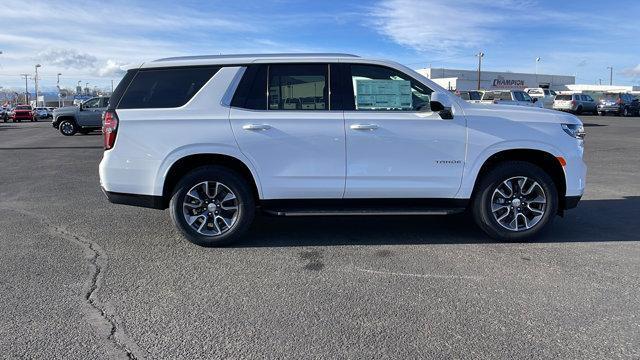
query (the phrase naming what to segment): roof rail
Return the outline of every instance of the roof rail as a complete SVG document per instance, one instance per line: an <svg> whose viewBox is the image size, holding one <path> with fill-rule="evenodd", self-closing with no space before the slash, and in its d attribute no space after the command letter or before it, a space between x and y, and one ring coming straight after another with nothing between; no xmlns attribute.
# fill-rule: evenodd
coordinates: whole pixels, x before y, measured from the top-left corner
<svg viewBox="0 0 640 360"><path fill-rule="evenodd" d="M261 54L239 54L217 55L207 55L185 56L163 58L155 60L152 62L166 61L189 60L202 60L213 59L236 58L264 58L287 57L360 57L356 55L343 53L270 53L272 54L265 53Z"/></svg>

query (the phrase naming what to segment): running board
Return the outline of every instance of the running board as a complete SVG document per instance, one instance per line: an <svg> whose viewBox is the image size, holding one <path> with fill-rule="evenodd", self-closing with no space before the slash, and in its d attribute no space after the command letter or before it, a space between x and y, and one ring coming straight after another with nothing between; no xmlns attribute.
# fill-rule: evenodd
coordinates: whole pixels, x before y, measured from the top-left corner
<svg viewBox="0 0 640 360"><path fill-rule="evenodd" d="M259 205L263 212L274 215L283 216L350 216L373 215L446 215L463 212L469 203L469 199L424 199L307 199L261 200Z"/></svg>
<svg viewBox="0 0 640 360"><path fill-rule="evenodd" d="M407 216L414 215L449 215L463 212L465 208L443 209L349 209L345 210L331 209L280 209L262 208L263 212L273 215L280 216L286 216L290 217L295 216L372 216L395 215L403 215Z"/></svg>

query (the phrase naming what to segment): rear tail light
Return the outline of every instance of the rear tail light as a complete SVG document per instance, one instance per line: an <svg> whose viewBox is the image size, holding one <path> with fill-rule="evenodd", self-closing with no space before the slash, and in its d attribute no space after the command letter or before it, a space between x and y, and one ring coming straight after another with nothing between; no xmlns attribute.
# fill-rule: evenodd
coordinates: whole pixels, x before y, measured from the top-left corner
<svg viewBox="0 0 640 360"><path fill-rule="evenodd" d="M576 106L576 101L574 100L571 101L571 106L574 107Z"/></svg>
<svg viewBox="0 0 640 360"><path fill-rule="evenodd" d="M118 125L119 121L116 112L113 110L107 110L103 115L103 123L102 130L104 142L104 149L107 150L111 149L114 145L117 133Z"/></svg>
<svg viewBox="0 0 640 360"><path fill-rule="evenodd" d="M619 105L623 103L622 99L620 98L619 97L616 101L616 105L617 104Z"/></svg>

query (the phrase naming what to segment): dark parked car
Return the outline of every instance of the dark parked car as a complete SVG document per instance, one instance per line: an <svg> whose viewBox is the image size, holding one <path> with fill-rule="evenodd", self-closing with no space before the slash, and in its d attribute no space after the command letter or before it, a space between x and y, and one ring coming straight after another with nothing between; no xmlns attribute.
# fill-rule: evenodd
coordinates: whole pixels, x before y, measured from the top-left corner
<svg viewBox="0 0 640 360"><path fill-rule="evenodd" d="M640 112L640 101L632 95L624 93L605 93L598 102L597 109L599 115L603 116L607 114L614 114L620 116L638 116Z"/></svg>

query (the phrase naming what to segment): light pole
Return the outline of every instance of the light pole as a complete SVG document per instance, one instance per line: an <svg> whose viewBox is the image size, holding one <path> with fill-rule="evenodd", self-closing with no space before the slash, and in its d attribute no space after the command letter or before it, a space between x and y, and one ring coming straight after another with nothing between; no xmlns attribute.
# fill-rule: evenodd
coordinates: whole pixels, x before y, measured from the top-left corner
<svg viewBox="0 0 640 360"><path fill-rule="evenodd" d="M610 66L606 68L610 70L610 85L612 85L613 71L613 66Z"/></svg>
<svg viewBox="0 0 640 360"><path fill-rule="evenodd" d="M85 95L89 95L89 90L88 86L89 84L87 81L85 84Z"/></svg>
<svg viewBox="0 0 640 360"><path fill-rule="evenodd" d="M60 83L60 75L61 77L62 73L57 73L57 81L58 99L59 107L61 107L61 100Z"/></svg>
<svg viewBox="0 0 640 360"><path fill-rule="evenodd" d="M41 64L36 64L35 67L35 106L38 107L38 95L39 91L38 86L38 68L41 67Z"/></svg>
<svg viewBox="0 0 640 360"><path fill-rule="evenodd" d="M480 51L476 55L478 58L478 71L477 86L477 90L480 90L481 88L481 74L482 58L484 57L484 53Z"/></svg>
<svg viewBox="0 0 640 360"><path fill-rule="evenodd" d="M29 103L28 96L28 80L29 74L21 74L22 78L23 76L25 80L25 104L27 104Z"/></svg>
<svg viewBox="0 0 640 360"><path fill-rule="evenodd" d="M535 69L536 83L536 87L540 86L539 85L538 76L538 65L541 60L540 56L535 59Z"/></svg>

